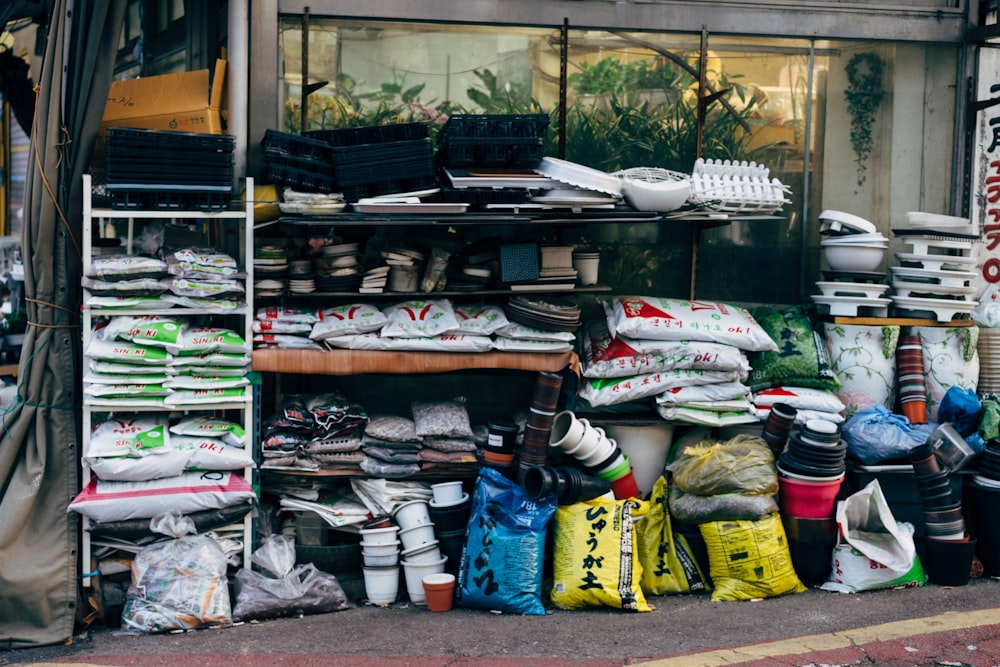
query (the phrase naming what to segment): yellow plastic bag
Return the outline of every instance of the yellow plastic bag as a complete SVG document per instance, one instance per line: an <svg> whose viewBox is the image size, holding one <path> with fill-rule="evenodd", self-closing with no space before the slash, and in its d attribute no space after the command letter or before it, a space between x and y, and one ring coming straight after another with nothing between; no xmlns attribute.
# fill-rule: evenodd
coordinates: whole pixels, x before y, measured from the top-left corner
<svg viewBox="0 0 1000 667"><path fill-rule="evenodd" d="M773 455L764 440L758 437L746 435L738 435L724 442L708 440L684 449L676 459L673 469L673 482L685 493L707 496L729 493L736 493L748 495L772 495L778 492L778 482Z"/></svg>
<svg viewBox="0 0 1000 667"><path fill-rule="evenodd" d="M614 500L596 498L588 501L559 506L555 513L552 602L556 607L569 610L597 606L604 606L639 612L651 611L640 585L642 570L636 548L634 520L644 515L648 508L648 503L636 499Z"/></svg>
<svg viewBox="0 0 1000 667"><path fill-rule="evenodd" d="M807 590L794 571L782 523L778 512L758 521L720 521L700 524L699 528L706 544L709 560L710 574L714 587L711 599L717 601L750 600L803 592Z"/></svg>
<svg viewBox="0 0 1000 667"><path fill-rule="evenodd" d="M684 536L672 531L667 495L667 479L661 475L652 488L647 515L636 526L637 549L642 570L640 585L645 594L655 595L695 593L708 591L704 576L699 567Z"/></svg>

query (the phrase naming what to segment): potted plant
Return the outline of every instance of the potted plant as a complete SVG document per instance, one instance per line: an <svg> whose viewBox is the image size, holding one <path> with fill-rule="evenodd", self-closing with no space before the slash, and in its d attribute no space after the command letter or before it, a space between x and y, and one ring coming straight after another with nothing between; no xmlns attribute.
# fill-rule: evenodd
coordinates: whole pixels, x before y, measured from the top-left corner
<svg viewBox="0 0 1000 667"><path fill-rule="evenodd" d="M4 346L8 348L21 346L23 341L27 325L27 315L25 310L19 308L6 315L3 320L4 342Z"/></svg>

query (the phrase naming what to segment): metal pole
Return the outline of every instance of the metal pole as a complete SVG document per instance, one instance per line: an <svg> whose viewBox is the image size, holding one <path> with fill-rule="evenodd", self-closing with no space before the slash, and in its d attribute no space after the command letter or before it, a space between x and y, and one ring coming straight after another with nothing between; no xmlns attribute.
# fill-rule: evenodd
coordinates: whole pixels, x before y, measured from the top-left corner
<svg viewBox="0 0 1000 667"><path fill-rule="evenodd" d="M306 5L302 17L302 41L301 54L302 52L300 107L300 133L304 135L308 126L308 98L307 89L309 65L309 31L310 7Z"/></svg>
<svg viewBox="0 0 1000 667"><path fill-rule="evenodd" d="M558 158L565 159L566 154L566 125L567 95L567 73L568 51L568 18L564 18L560 33L560 58L559 93Z"/></svg>

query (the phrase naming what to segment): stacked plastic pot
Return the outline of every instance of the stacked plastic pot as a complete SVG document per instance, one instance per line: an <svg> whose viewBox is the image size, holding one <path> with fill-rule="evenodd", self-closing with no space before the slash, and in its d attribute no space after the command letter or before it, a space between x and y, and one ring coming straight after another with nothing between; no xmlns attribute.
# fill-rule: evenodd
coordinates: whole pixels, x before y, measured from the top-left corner
<svg viewBox="0 0 1000 667"><path fill-rule="evenodd" d="M387 518L380 523L358 530L362 537L363 574L367 600L373 604L384 605L394 603L398 595L399 579L399 551L398 526L392 525Z"/></svg>
<svg viewBox="0 0 1000 667"><path fill-rule="evenodd" d="M794 568L804 584L817 584L825 580L829 574L832 551L837 539L837 530L833 515L835 502L845 475L846 442L841 439L838 425L825 420L810 420L788 434L787 446L777 461L780 509Z"/></svg>
<svg viewBox="0 0 1000 667"><path fill-rule="evenodd" d="M921 542L921 560L930 580L936 584L954 586L967 584L970 574L973 555L976 549L976 539L967 533L962 506L961 486L956 487L954 473L970 460L971 449L950 423L942 423L929 437L926 443L910 450L909 457L914 469L914 477L923 510L925 534Z"/></svg>
<svg viewBox="0 0 1000 667"><path fill-rule="evenodd" d="M431 485L433 496L429 503L429 514L433 523L440 550L446 559L444 568L449 574L457 575L465 542L472 501L469 493L463 491L462 481L450 481Z"/></svg>
<svg viewBox="0 0 1000 667"><path fill-rule="evenodd" d="M612 491L617 499L640 497L640 492L634 478L629 460L614 439L608 438L604 430L594 426L586 419L578 419L572 411L564 411L555 415L550 434L549 445L563 450L566 454L574 457L582 466L585 472L608 482Z"/></svg>
<svg viewBox="0 0 1000 667"><path fill-rule="evenodd" d="M434 524L430 517L428 501L421 499L404 502L396 506L392 513L393 518L399 527L399 536L402 543L400 562L403 568L408 598L412 603L422 605L427 603L422 581L425 575L444 572L447 559L441 552L439 542L436 537Z"/></svg>

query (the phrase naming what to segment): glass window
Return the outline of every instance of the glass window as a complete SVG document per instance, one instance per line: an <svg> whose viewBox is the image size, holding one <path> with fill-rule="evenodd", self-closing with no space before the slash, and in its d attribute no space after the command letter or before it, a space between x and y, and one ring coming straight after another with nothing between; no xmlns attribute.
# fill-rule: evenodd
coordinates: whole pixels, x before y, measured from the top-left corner
<svg viewBox="0 0 1000 667"><path fill-rule="evenodd" d="M914 83L927 91L955 78L954 47L904 45L909 78L894 82L895 44L831 43L820 40L709 35L706 42L703 83L701 34L569 30L566 58L565 158L609 172L634 167L652 167L691 174L697 159L757 162L785 187L787 204L768 220L744 215L732 222L591 225L567 232L562 240L603 250L601 280L620 293L698 294L699 298L745 302L806 303L821 272L817 215L826 206L870 216L884 206L886 185L881 175L892 162L892 124L925 128L920 152L947 151L941 139L950 127L932 121L930 106L919 119L904 118L892 108L894 86L909 94ZM551 119L545 153L559 155L561 35L554 29L309 19L308 63L304 65L301 17L285 16L280 26L280 130L294 131L424 120L437 127L452 113L548 113ZM857 126L848 102L849 66L856 54L874 54L882 66L875 87L883 92L864 130ZM301 95L304 80L320 87L308 96L308 114L302 116ZM926 182L918 183L911 209L925 205ZM948 119L955 102L940 96L934 99ZM872 142L858 151L858 139L870 131ZM950 165L950 153L934 159Z"/></svg>

